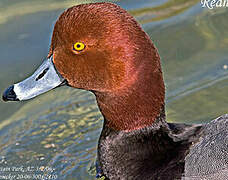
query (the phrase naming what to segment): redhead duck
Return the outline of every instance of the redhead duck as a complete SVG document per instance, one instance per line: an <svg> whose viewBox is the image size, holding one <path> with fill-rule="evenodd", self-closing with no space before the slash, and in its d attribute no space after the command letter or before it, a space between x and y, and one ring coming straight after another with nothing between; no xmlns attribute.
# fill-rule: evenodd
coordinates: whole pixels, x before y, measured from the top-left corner
<svg viewBox="0 0 228 180"><path fill-rule="evenodd" d="M117 5L110 3L95 3L75 6L63 12L55 24L49 53L47 58L32 76L21 82L9 87L3 94L3 101L18 101L30 99L40 94L57 87L65 85L90 91L94 93L100 110L104 118L104 124L98 145L97 166L98 176L101 175L108 179L118 180L141 179L145 180L160 179L168 180L179 179L228 179L228 115L223 115L210 123L202 125L194 125L167 123L165 113L165 88L162 73L159 54L149 37L131 15Z"/></svg>

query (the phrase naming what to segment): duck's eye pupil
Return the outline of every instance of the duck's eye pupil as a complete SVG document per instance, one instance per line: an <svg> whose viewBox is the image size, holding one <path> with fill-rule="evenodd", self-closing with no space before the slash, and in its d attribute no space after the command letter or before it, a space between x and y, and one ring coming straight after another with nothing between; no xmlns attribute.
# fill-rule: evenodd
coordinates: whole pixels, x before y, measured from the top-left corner
<svg viewBox="0 0 228 180"><path fill-rule="evenodd" d="M82 46L79 44L77 44L77 48L80 48Z"/></svg>

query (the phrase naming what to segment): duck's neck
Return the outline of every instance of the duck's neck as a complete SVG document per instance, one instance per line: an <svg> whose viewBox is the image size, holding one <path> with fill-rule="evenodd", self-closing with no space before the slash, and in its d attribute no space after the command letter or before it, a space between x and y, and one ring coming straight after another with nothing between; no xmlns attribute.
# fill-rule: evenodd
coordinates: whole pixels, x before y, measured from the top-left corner
<svg viewBox="0 0 228 180"><path fill-rule="evenodd" d="M164 84L162 76L161 69L159 68L152 72L148 71L148 73L145 68L141 71L145 74L141 74L136 77L135 83L132 83L130 87L126 88L126 90L117 91L113 92L101 93L95 93L100 110L104 117L106 122L105 122L108 127L116 130L129 132L133 130L140 129L146 127L152 126L156 119L161 115L165 117L165 113L163 111L164 106L165 90Z"/></svg>
<svg viewBox="0 0 228 180"><path fill-rule="evenodd" d="M98 144L98 154L97 158L98 167L97 172L102 175L103 175L109 179L140 179L144 180L165 179L169 180L180 179L184 172L185 159L186 155L189 151L189 147L197 141L199 133L201 129L201 125L170 124L165 122L165 111L163 105L159 116L153 121L152 125L136 130L128 132L115 130L107 126L107 120L104 121L104 126Z"/></svg>
<svg viewBox="0 0 228 180"><path fill-rule="evenodd" d="M100 173L111 179L147 179L145 180L162 178L165 179L176 179L173 177L180 177L183 172L183 164L182 157L183 153L179 153L178 147L179 142L174 142L170 135L170 130L168 125L165 121L164 113L164 109L161 110L161 116L157 117L151 126L129 132L121 131L117 131L112 129L107 126L105 121L103 129L99 140L98 151L98 162L100 169L99 168ZM174 165L168 168L166 167L173 159Z"/></svg>

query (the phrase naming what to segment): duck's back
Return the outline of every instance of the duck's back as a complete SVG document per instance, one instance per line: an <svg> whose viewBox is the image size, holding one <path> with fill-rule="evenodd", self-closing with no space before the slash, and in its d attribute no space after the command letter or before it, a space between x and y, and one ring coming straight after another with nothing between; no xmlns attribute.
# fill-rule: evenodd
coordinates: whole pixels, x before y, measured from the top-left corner
<svg viewBox="0 0 228 180"><path fill-rule="evenodd" d="M202 179L213 180L228 180L228 114L227 114L220 117L205 125L203 128L198 142L192 146L189 153L185 159L185 177L182 179L189 180L198 180Z"/></svg>

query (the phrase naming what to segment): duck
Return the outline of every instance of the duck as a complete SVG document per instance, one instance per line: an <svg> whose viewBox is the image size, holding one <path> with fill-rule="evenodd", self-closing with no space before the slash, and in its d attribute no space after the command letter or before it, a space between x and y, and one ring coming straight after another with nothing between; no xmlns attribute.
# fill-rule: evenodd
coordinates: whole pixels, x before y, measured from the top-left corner
<svg viewBox="0 0 228 180"><path fill-rule="evenodd" d="M57 87L66 86L91 91L95 96L99 108L104 118L103 127L98 143L97 160L97 177L113 180L170 180L183 179L198 180L202 179L223 180L228 179L228 114L222 115L209 123L201 124L167 123L165 109L165 86L161 66L160 57L157 49L150 38L137 21L125 10L113 3L101 2L76 5L64 11L55 23L48 55L39 68L28 78L11 86L5 90L2 97L4 101L21 101L30 99Z"/></svg>

